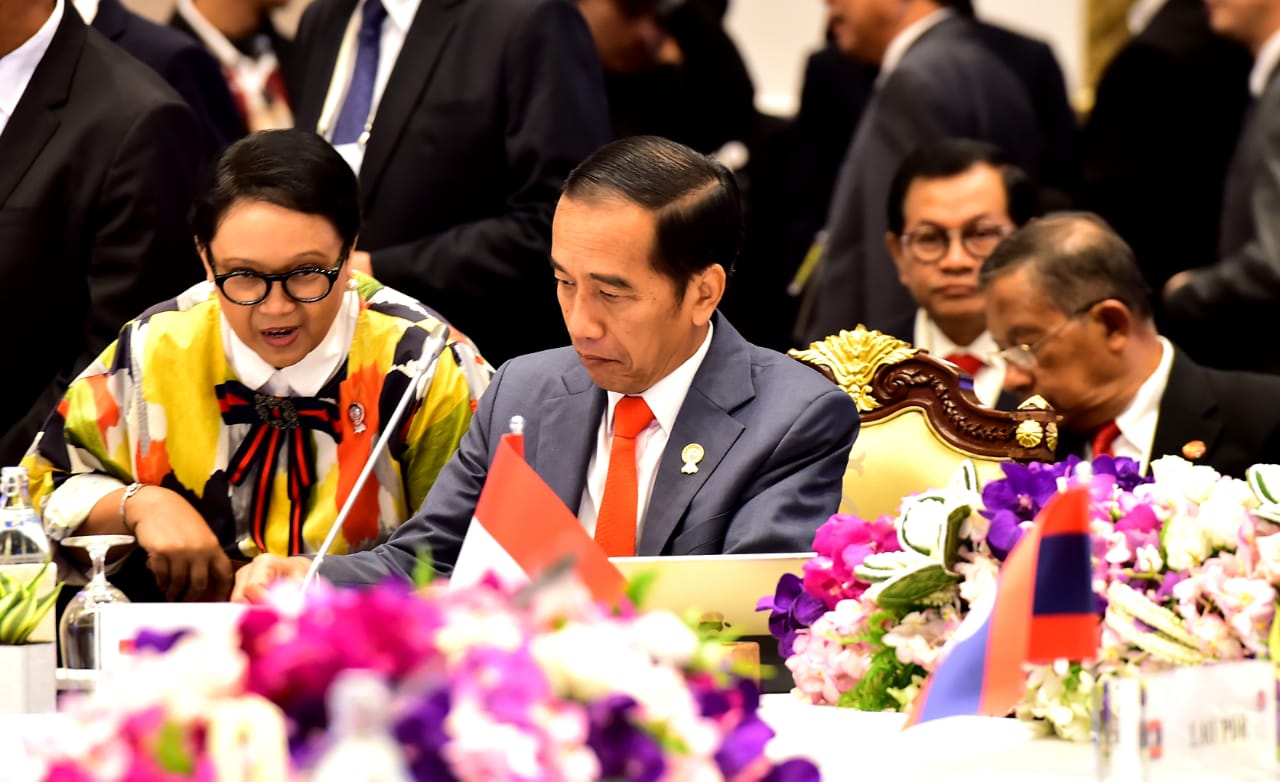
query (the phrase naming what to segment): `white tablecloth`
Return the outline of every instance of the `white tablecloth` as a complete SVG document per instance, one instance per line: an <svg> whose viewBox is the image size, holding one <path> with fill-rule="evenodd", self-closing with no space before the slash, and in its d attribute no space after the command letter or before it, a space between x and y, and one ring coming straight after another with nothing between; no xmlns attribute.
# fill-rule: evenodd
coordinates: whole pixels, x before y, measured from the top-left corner
<svg viewBox="0 0 1280 782"><path fill-rule="evenodd" d="M1036 738L1030 726L1016 720L978 717L953 718L922 724L903 732L901 728L905 714L875 713L811 705L787 694L763 695L761 715L777 733L769 747L769 756L776 760L800 756L817 762L826 780L882 779L888 782L995 782L1033 779L1065 782L1097 779L1093 745L1075 744L1052 738Z"/></svg>

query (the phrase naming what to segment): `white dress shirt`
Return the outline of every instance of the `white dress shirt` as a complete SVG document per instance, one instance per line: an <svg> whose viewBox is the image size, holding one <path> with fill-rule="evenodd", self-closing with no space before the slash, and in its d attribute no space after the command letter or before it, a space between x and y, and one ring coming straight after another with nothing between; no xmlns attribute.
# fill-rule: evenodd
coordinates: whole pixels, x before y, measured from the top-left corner
<svg viewBox="0 0 1280 782"><path fill-rule="evenodd" d="M999 349L989 331L984 330L973 342L966 346L958 345L948 338L923 308L918 308L913 333L913 343L915 347L926 351L941 359L955 353L971 354L985 363L974 378L974 393L985 407L995 407L1003 388L1006 370L1003 360L996 355Z"/></svg>
<svg viewBox="0 0 1280 782"><path fill-rule="evenodd" d="M691 384L708 351L713 336L713 326L709 324L707 334L697 351L678 367L640 395L654 414L654 419L636 438L637 458L637 524L636 541L640 540L647 508L662 455ZM607 395L607 406L598 429L597 446L587 468L587 479L577 516L590 536L594 537L598 510L603 497L612 443L614 409L623 395L610 391Z"/></svg>
<svg viewBox="0 0 1280 782"><path fill-rule="evenodd" d="M1249 77L1249 91L1253 98L1259 98L1263 93L1272 74L1280 63L1280 30L1277 30L1270 36L1259 50L1256 56Z"/></svg>
<svg viewBox="0 0 1280 782"><path fill-rule="evenodd" d="M1127 17L1127 27L1132 36L1138 35L1149 25L1151 21L1164 6L1168 0L1136 0L1129 10Z"/></svg>
<svg viewBox="0 0 1280 782"><path fill-rule="evenodd" d="M1116 418L1115 422L1120 432L1112 446L1114 456L1132 458L1140 463L1140 470L1145 471L1152 458L1151 450L1158 421L1160 404L1167 385L1172 365L1173 355L1172 345L1163 336L1159 340L1162 351L1161 358L1157 367L1141 386L1129 404Z"/></svg>
<svg viewBox="0 0 1280 782"><path fill-rule="evenodd" d="M0 135L4 131L37 68L48 49L64 13L64 0L57 0L51 15L33 35L11 52L0 58Z"/></svg>
<svg viewBox="0 0 1280 782"><path fill-rule="evenodd" d="M901 61L908 49L925 33L940 23L954 16L954 12L946 8L942 8L919 19L898 33L890 42L885 51L875 83L877 87L883 84L890 74Z"/></svg>
<svg viewBox="0 0 1280 782"><path fill-rule="evenodd" d="M379 61L375 77L373 94L366 129L371 127L384 91L408 32L420 4L420 0L381 0L388 15L382 26L379 48ZM361 0L352 12L333 70L329 87L315 132L332 142L332 133L349 87L355 66L362 11L367 0ZM358 177L362 163L367 139L363 137L359 142L335 145L336 150L344 157Z"/></svg>
<svg viewBox="0 0 1280 782"><path fill-rule="evenodd" d="M251 389L275 396L314 397L337 372L348 357L360 309L359 295L354 289L348 289L343 295L342 305L324 339L297 363L283 368L275 368L241 340L230 327L224 314L220 317L224 350L231 369L244 385ZM223 306L239 306L231 303Z"/></svg>

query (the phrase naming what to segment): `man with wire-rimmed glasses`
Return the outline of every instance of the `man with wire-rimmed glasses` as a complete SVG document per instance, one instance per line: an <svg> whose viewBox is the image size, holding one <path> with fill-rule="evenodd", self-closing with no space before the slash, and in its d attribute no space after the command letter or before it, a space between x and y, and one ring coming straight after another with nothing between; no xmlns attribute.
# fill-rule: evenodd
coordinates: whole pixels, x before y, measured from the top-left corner
<svg viewBox="0 0 1280 782"><path fill-rule="evenodd" d="M946 139L921 147L904 159L890 185L886 242L901 281L917 305L917 310L888 328L888 332L954 364L972 378L974 392L983 404L1012 410L1020 400L1004 392L1004 369L1002 361L991 358L997 349L986 327L985 300L978 286L978 268L1004 237L1033 215L1036 195L1031 180L994 145L968 139Z"/></svg>
<svg viewBox="0 0 1280 782"><path fill-rule="evenodd" d="M1150 292L1129 247L1102 219L1090 213L1061 213L1033 221L1004 239L984 262L979 278L987 299L987 324L1007 365L1007 384L1021 393L1043 395L1063 416L1060 455L1129 457L1137 461L1144 472L1160 456L1175 455L1240 478L1250 464L1280 462L1280 414L1274 402L1280 395L1280 377L1201 368L1158 332L1152 318Z"/></svg>

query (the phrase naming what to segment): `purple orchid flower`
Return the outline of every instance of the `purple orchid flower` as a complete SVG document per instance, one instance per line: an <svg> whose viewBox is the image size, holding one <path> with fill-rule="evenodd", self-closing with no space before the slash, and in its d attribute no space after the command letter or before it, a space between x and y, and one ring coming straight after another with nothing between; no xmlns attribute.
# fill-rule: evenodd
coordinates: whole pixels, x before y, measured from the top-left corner
<svg viewBox="0 0 1280 782"><path fill-rule="evenodd" d="M772 728L753 712L724 738L720 747L715 756L716 763L726 779L732 779L757 762L764 755L765 747L775 734Z"/></svg>
<svg viewBox="0 0 1280 782"><path fill-rule="evenodd" d="M771 635L779 640L779 652L784 658L790 655L797 633L802 629L808 628L828 610L824 602L805 591L802 580L796 575L788 573L780 577L774 596L761 598L757 605L757 611L770 610L769 627Z"/></svg>
<svg viewBox="0 0 1280 782"><path fill-rule="evenodd" d="M666 769L662 748L654 738L637 727L629 717L638 705L635 700L627 696L616 695L606 697L588 706L589 726L587 743L596 755L600 765L601 778L629 782L656 782L661 779Z"/></svg>
<svg viewBox="0 0 1280 782"><path fill-rule="evenodd" d="M404 749L414 779L450 782L455 778L443 756L443 749L450 739L444 728L444 724L451 708L451 697L447 689L442 689L412 700L399 716L393 728L394 736Z"/></svg>
<svg viewBox="0 0 1280 782"><path fill-rule="evenodd" d="M761 782L821 782L821 774L817 766L807 759L791 759L775 766L765 777Z"/></svg>

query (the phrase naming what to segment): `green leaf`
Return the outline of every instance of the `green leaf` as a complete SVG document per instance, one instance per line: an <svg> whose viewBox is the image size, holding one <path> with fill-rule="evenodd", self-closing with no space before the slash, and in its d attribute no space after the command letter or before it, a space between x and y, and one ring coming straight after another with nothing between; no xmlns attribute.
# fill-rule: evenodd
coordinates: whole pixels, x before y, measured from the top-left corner
<svg viewBox="0 0 1280 782"><path fill-rule="evenodd" d="M159 730L154 744L155 760L158 766L163 770L172 774L189 776L195 771L195 762L188 751L186 739L183 729L178 723L171 721L166 721Z"/></svg>
<svg viewBox="0 0 1280 782"><path fill-rule="evenodd" d="M415 588L421 588L430 584L434 581L436 574L433 562L433 558L429 550L422 550L417 555L412 573L412 582Z"/></svg>
<svg viewBox="0 0 1280 782"><path fill-rule="evenodd" d="M625 590L625 598L638 610L642 610L647 602L658 579L657 570L649 569L637 573L628 580Z"/></svg>
<svg viewBox="0 0 1280 782"><path fill-rule="evenodd" d="M16 643L25 643L38 626L47 613L55 606L62 584L58 583L46 596L37 600L30 618L25 627L19 628Z"/></svg>
<svg viewBox="0 0 1280 782"><path fill-rule="evenodd" d="M930 604L928 598L962 581L960 576L950 573L940 564L931 564L888 581L880 589L875 598L876 602L883 607L903 609Z"/></svg>
<svg viewBox="0 0 1280 782"><path fill-rule="evenodd" d="M955 508L948 517L942 545L941 558L942 564L948 572L954 573L954 567L958 559L961 537L961 527L971 514L971 508L966 505Z"/></svg>
<svg viewBox="0 0 1280 782"><path fill-rule="evenodd" d="M35 604L33 600L25 599L17 602L0 620L0 644L11 644L20 643L20 631L27 626L34 610Z"/></svg>

